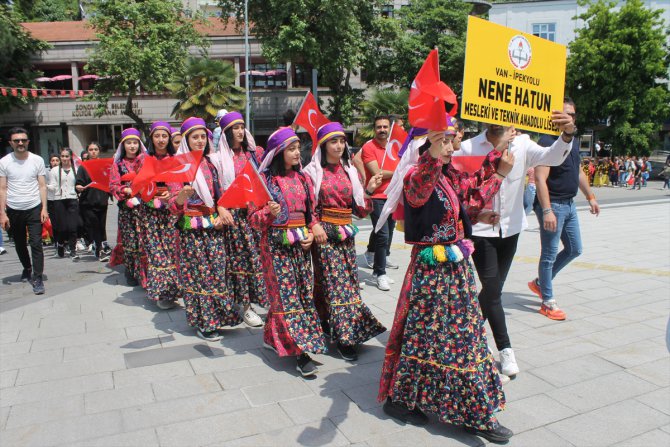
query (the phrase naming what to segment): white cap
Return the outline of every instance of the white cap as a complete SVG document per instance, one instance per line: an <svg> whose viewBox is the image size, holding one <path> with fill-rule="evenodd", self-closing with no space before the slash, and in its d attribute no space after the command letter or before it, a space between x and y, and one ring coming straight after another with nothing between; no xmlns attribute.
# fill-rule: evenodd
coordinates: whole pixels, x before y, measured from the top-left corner
<svg viewBox="0 0 670 447"><path fill-rule="evenodd" d="M219 121L222 117L228 113L229 112L225 109L220 109L217 113L216 117L215 118L216 121Z"/></svg>

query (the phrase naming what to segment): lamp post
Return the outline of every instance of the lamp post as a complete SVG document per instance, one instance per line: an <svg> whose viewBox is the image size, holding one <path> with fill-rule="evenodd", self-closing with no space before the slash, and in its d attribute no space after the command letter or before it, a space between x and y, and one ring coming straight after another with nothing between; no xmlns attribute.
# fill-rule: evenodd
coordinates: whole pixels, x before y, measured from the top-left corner
<svg viewBox="0 0 670 447"><path fill-rule="evenodd" d="M249 38L248 34L249 30L248 25L248 0L245 0L244 5L244 17L245 25L244 29L245 51L245 90L246 100L245 117L245 121L250 128L252 128L250 120L250 89L249 84L250 80L249 53L250 52L249 45Z"/></svg>

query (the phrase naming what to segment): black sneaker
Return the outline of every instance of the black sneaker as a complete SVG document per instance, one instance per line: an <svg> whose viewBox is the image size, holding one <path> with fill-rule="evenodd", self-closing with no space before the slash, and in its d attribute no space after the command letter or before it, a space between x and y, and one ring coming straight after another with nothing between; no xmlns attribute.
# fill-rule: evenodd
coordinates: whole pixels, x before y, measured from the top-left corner
<svg viewBox="0 0 670 447"><path fill-rule="evenodd" d="M63 258L65 255L65 246L62 244L57 244L57 253L58 257Z"/></svg>
<svg viewBox="0 0 670 447"><path fill-rule="evenodd" d="M498 423L494 429L485 430L477 429L473 427L465 426L465 431L470 434L482 437L493 443L507 443L513 435L512 431Z"/></svg>
<svg viewBox="0 0 670 447"><path fill-rule="evenodd" d="M138 286L139 284L138 280L135 277L131 276L126 276L126 281L128 286L133 287Z"/></svg>
<svg viewBox="0 0 670 447"><path fill-rule="evenodd" d="M23 269L21 277L21 282L26 283L26 282L30 282L32 277L32 269Z"/></svg>
<svg viewBox="0 0 670 447"><path fill-rule="evenodd" d="M395 403L388 397L383 406L383 411L388 415L404 423L405 423L417 426L425 426L428 422L428 418L417 406L412 410L411 410L401 403Z"/></svg>
<svg viewBox="0 0 670 447"><path fill-rule="evenodd" d="M33 278L32 282L33 290L34 294L39 295L44 294L45 292L45 287L43 283L43 280L41 275L37 275Z"/></svg>
<svg viewBox="0 0 670 447"><path fill-rule="evenodd" d="M321 322L322 329L325 337L329 339L331 338L331 331L329 323L327 320L325 320Z"/></svg>
<svg viewBox="0 0 670 447"><path fill-rule="evenodd" d="M202 339L209 342L215 342L220 340L223 338L218 331L214 330L215 331L203 331L199 329L197 331L197 336Z"/></svg>
<svg viewBox="0 0 670 447"><path fill-rule="evenodd" d="M337 350L343 359L349 361L354 361L358 359L357 351L355 346L348 346L337 343Z"/></svg>
<svg viewBox="0 0 670 447"><path fill-rule="evenodd" d="M303 353L297 356L297 362L296 369L300 372L303 377L306 377L314 375L318 372L318 369L308 354Z"/></svg>
<svg viewBox="0 0 670 447"><path fill-rule="evenodd" d="M177 304L175 301L171 300L156 300L156 305L159 309L164 310L168 310L174 308Z"/></svg>
<svg viewBox="0 0 670 447"><path fill-rule="evenodd" d="M98 259L99 259L100 262L108 262L110 259L110 255L105 253L106 252L101 252Z"/></svg>

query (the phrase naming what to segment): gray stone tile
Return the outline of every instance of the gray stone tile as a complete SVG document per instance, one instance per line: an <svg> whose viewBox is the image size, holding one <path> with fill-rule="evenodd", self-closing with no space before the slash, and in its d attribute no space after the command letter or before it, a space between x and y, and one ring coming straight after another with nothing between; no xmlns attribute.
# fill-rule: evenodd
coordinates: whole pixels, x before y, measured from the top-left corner
<svg viewBox="0 0 670 447"><path fill-rule="evenodd" d="M303 424L320 420L323 416L331 418L337 416L345 415L351 406L356 406L342 391L334 390L324 390L318 395L311 395L306 397L280 402L279 405L295 424Z"/></svg>
<svg viewBox="0 0 670 447"><path fill-rule="evenodd" d="M289 446L293 445L306 446L348 446L349 442L345 436L339 432L330 420L323 419L317 422L270 431L249 437L241 438L221 443L218 442L211 444L211 447L217 446L226 447L237 447L278 446Z"/></svg>
<svg viewBox="0 0 670 447"><path fill-rule="evenodd" d="M277 404L268 406L236 411L232 413L222 414L202 418L195 420L176 423L156 428L161 447L182 447L186 445L210 445L213 441L220 442L242 438L274 430L281 430L292 425L290 420ZM220 428L226 426L226 431Z"/></svg>
<svg viewBox="0 0 670 447"><path fill-rule="evenodd" d="M670 422L669 417L639 402L632 400L628 400L559 421L547 426L548 429L577 446L608 446L613 444L647 432Z"/></svg>
<svg viewBox="0 0 670 447"><path fill-rule="evenodd" d="M78 322L72 322L68 324L52 324L51 327L43 328L22 329L18 339L20 341L40 339L77 334L82 334L86 331L85 322L82 321Z"/></svg>
<svg viewBox="0 0 670 447"><path fill-rule="evenodd" d="M6 426L9 429L30 425L43 423L49 421L80 416L84 414L83 395L73 395L59 398L17 405L13 406L8 420Z"/></svg>
<svg viewBox="0 0 670 447"><path fill-rule="evenodd" d="M656 389L656 386L623 371L613 373L581 382L548 392L549 396L580 413L587 412L594 409L646 393Z"/></svg>
<svg viewBox="0 0 670 447"><path fill-rule="evenodd" d="M94 439L90 439L72 444L63 445L62 447L148 447L158 447L159 445L157 437L154 429L148 429L127 433L123 433L115 435L100 437Z"/></svg>
<svg viewBox="0 0 670 447"><path fill-rule="evenodd" d="M597 353L597 355L609 361L626 368L630 368L639 365L667 357L668 353L666 349L662 346L654 343L648 340L644 340L639 342L626 345Z"/></svg>
<svg viewBox="0 0 670 447"><path fill-rule="evenodd" d="M635 398L639 401L649 406L654 409L662 412L670 416L670 387L665 387L667 388L657 389L644 395L638 396Z"/></svg>
<svg viewBox="0 0 670 447"><path fill-rule="evenodd" d="M124 425L128 430L137 430L149 427L157 427L188 420L197 420L212 415L232 412L236 413L249 407L248 402L239 390L231 390L214 393L192 396L135 407L122 410Z"/></svg>
<svg viewBox="0 0 670 447"><path fill-rule="evenodd" d="M224 389L232 389L241 388L254 383L260 384L269 382L280 381L286 379L288 372L283 370L278 370L267 365L261 366L253 366L222 371L215 372L214 375L221 384ZM295 370L291 369L291 374Z"/></svg>
<svg viewBox="0 0 670 447"><path fill-rule="evenodd" d="M145 383L160 382L195 375L188 361L181 361L172 363L148 366L144 367L115 371L113 376L114 378L114 386L117 388Z"/></svg>
<svg viewBox="0 0 670 447"><path fill-rule="evenodd" d="M4 361L5 357L28 353L32 344L32 341L22 341L24 342L4 343L0 344L0 360Z"/></svg>
<svg viewBox="0 0 670 447"><path fill-rule="evenodd" d="M216 348L212 348L203 342L190 345L186 345L163 348L149 349L136 352L125 353L124 357L127 368L133 368L168 363L196 358L207 357L215 357L213 349L220 351L219 355L223 355L223 350Z"/></svg>
<svg viewBox="0 0 670 447"><path fill-rule="evenodd" d="M15 385L17 374L18 376L18 370L12 370L8 371L4 371L0 372L0 389L5 388L12 387Z"/></svg>
<svg viewBox="0 0 670 447"><path fill-rule="evenodd" d="M44 365L52 365L61 363L63 360L63 350L61 349L52 351L32 352L28 353L4 356L0 362L0 371L26 368Z"/></svg>
<svg viewBox="0 0 670 447"><path fill-rule="evenodd" d="M353 405L348 411L346 415L336 416L330 418L337 427L347 438L351 443L361 442L378 435L394 433L402 430L403 426L393 420L384 414L381 408L375 408L368 411L364 411Z"/></svg>
<svg viewBox="0 0 670 447"><path fill-rule="evenodd" d="M554 447L572 447L572 444L544 427L540 427L535 429L519 433L514 435L510 442L510 445L515 446L525 446L529 447L533 446Z"/></svg>
<svg viewBox="0 0 670 447"><path fill-rule="evenodd" d="M85 408L87 414L97 413L148 404L154 402L154 396L151 385L147 384L141 384L139 385L131 386L115 389L92 392L85 395Z"/></svg>
<svg viewBox="0 0 670 447"><path fill-rule="evenodd" d="M519 359L530 364L535 367L540 367L590 354L596 353L604 349L600 346L584 340L576 339L571 339L559 344L554 344L549 347L543 346L527 349L515 351L517 359Z"/></svg>
<svg viewBox="0 0 670 447"><path fill-rule="evenodd" d="M10 407L0 407L0 431L5 430L7 420L9 416L11 409Z"/></svg>
<svg viewBox="0 0 670 447"><path fill-rule="evenodd" d="M659 429L656 429L630 439L615 444L616 447L638 447L661 446L665 446L670 445L670 434Z"/></svg>
<svg viewBox="0 0 670 447"><path fill-rule="evenodd" d="M163 382L154 382L152 385L155 397L157 401L161 401L175 399L194 395L220 392L222 388L219 382L212 374L206 374L193 376L178 378Z"/></svg>
<svg viewBox="0 0 670 447"><path fill-rule="evenodd" d="M381 406L382 404L377 401L377 397L379 389L378 383L373 382L368 384L342 390L360 409L365 410Z"/></svg>
<svg viewBox="0 0 670 447"><path fill-rule="evenodd" d="M4 389L2 391L2 399L0 399L0 406L12 406L24 403L35 402L52 399L62 398L68 396L82 394L87 392L108 389L113 387L112 373L100 373L91 375L51 381Z"/></svg>
<svg viewBox="0 0 670 447"><path fill-rule="evenodd" d="M573 359L555 363L550 365L532 369L531 372L556 387L562 387L594 378L609 374L621 370L621 367L594 355L587 355Z"/></svg>
<svg viewBox="0 0 670 447"><path fill-rule="evenodd" d="M520 433L529 430L544 426L553 422L575 415L575 411L544 394L539 394L515 402L509 405L504 413L499 416L501 423L516 433Z"/></svg>
<svg viewBox="0 0 670 447"><path fill-rule="evenodd" d="M92 333L91 332L81 335L71 335L49 338L35 340L32 345L31 352L43 351L59 349L67 347L79 346L95 344L117 340L127 340L124 329L112 329L110 330L103 330Z"/></svg>
<svg viewBox="0 0 670 447"><path fill-rule="evenodd" d="M121 355L117 354L118 355L100 358L88 358L75 361L50 365L46 368L42 366L38 366L20 369L16 384L23 385L39 382L49 381L62 379L105 372L110 372L118 370L125 369L125 364Z"/></svg>
<svg viewBox="0 0 670 447"><path fill-rule="evenodd" d="M123 429L120 414L116 412L111 412L58 420L6 430L2 434L3 445L14 446L22 445L41 446L51 446L61 444L68 445L81 440L120 433Z"/></svg>
<svg viewBox="0 0 670 447"><path fill-rule="evenodd" d="M263 366L263 359L256 353L239 353L241 354L229 355L213 358L200 358L189 360L192 367L196 374L202 374L233 369L242 368L250 366Z"/></svg>
<svg viewBox="0 0 670 447"><path fill-rule="evenodd" d="M666 387L670 386L670 357L667 356L651 362L638 365L627 369L628 372L636 376L662 387Z"/></svg>
<svg viewBox="0 0 670 447"><path fill-rule="evenodd" d="M303 397L309 396L313 394L312 390L305 384L303 378L286 378L280 381L245 387L241 388L242 393L244 394L252 406L260 406Z"/></svg>
<svg viewBox="0 0 670 447"><path fill-rule="evenodd" d="M641 323L632 323L634 324L622 325L609 329L591 333L581 337L584 339L602 346L606 348L612 348L652 338L662 337L665 331L653 328Z"/></svg>
<svg viewBox="0 0 670 447"><path fill-rule="evenodd" d="M534 395L541 394L554 389L554 385L533 374L533 370L528 370L521 368L521 372L514 378L504 386L505 395L508 402L514 402Z"/></svg>

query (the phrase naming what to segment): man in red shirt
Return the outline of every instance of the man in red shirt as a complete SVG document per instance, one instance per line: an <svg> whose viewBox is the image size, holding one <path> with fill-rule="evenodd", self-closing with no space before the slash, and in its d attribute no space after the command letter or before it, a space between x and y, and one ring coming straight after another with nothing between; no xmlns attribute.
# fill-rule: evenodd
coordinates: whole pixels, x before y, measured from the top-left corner
<svg viewBox="0 0 670 447"><path fill-rule="evenodd" d="M374 208L370 214L373 227L375 227L387 198L385 192L399 161L393 154L386 154L386 146L388 139L392 120L387 116L377 116L374 121L374 127L375 137L363 145L361 152L367 180L382 171L382 183L371 195ZM390 286L394 281L386 275L386 268L398 269L398 266L388 261L395 223L390 217L379 232L372 232L370 238L367 251L365 255L368 266L372 267L377 286L381 290L390 290Z"/></svg>

